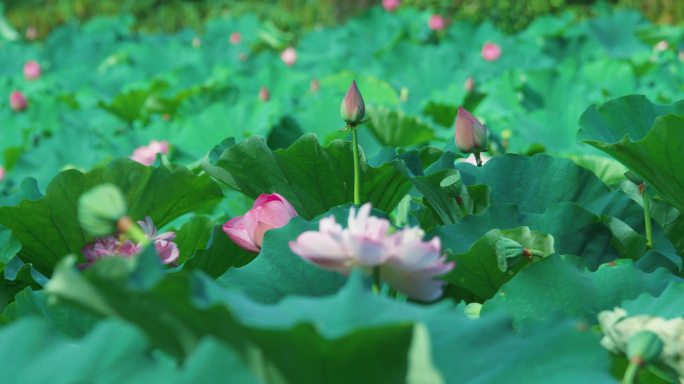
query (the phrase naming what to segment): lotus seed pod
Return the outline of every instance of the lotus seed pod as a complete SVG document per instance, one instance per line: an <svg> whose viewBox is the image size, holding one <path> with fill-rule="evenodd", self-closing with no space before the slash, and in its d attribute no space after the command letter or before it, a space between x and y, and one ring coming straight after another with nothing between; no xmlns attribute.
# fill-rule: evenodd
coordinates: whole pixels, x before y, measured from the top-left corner
<svg viewBox="0 0 684 384"><path fill-rule="evenodd" d="M507 271L521 260L525 254L525 250L521 244L509 238L501 237L496 241L495 246L498 265L500 270L503 272Z"/></svg>
<svg viewBox="0 0 684 384"><path fill-rule="evenodd" d="M83 230L90 235L97 237L109 235L116 231L117 222L126 215L127 209L124 197L119 188L112 184L103 184L93 188L81 195L78 204L78 216L79 222Z"/></svg>

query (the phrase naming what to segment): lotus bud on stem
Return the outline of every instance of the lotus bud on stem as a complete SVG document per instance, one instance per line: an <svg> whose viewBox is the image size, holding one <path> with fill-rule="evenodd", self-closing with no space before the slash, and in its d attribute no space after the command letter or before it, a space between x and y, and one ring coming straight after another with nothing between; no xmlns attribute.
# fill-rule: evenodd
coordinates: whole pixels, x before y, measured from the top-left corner
<svg viewBox="0 0 684 384"><path fill-rule="evenodd" d="M637 377L640 369L658 358L662 352L663 348L663 343L659 336L653 332L645 330L634 334L627 341L627 350L626 352L629 363L622 380L622 384L632 384L637 383Z"/></svg>
<svg viewBox="0 0 684 384"><path fill-rule="evenodd" d="M365 114L365 106L363 98L359 91L354 79L341 104L340 111L341 117L346 124L345 128L341 130L344 131L351 128L352 138L352 145L354 168L354 205L361 205L360 192L360 160L358 147L357 130L357 126L365 122L363 119Z"/></svg>
<svg viewBox="0 0 684 384"><path fill-rule="evenodd" d="M481 167L483 163L480 156L480 153L488 150L488 130L480 121L464 108L459 107L456 119L454 124L455 130L455 142L460 151L464 153L473 153L475 157L477 166Z"/></svg>

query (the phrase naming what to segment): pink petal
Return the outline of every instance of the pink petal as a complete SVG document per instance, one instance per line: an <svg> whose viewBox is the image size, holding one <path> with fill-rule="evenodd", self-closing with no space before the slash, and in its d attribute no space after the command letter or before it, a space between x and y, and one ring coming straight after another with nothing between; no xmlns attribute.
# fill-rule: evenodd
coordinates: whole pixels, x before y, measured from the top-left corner
<svg viewBox="0 0 684 384"><path fill-rule="evenodd" d="M230 220L223 225L223 230L236 244L242 248L252 252L259 252L260 248L255 244L247 230L244 223L243 216L239 216Z"/></svg>

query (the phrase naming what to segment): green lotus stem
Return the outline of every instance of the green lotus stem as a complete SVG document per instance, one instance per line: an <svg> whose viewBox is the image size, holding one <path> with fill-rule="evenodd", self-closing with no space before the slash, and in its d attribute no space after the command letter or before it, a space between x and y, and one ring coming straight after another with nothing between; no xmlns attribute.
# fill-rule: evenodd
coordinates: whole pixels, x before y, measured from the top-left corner
<svg viewBox="0 0 684 384"><path fill-rule="evenodd" d="M649 250L653 248L652 228L651 224L650 205L650 199L648 195L644 192L642 196L643 198L644 217L645 221L645 227L647 243L646 245Z"/></svg>
<svg viewBox="0 0 684 384"><path fill-rule="evenodd" d="M379 294L381 290L380 271L379 266L375 266L372 270L373 282L373 293L378 294Z"/></svg>
<svg viewBox="0 0 684 384"><path fill-rule="evenodd" d="M129 238L142 247L145 247L150 241L140 227L135 223L127 215L118 221L117 225L120 232L125 233Z"/></svg>
<svg viewBox="0 0 684 384"><path fill-rule="evenodd" d="M636 362L630 362L626 370L622 380L622 384L635 384L637 379L637 375L640 368L640 365L635 363Z"/></svg>
<svg viewBox="0 0 684 384"><path fill-rule="evenodd" d="M474 156L476 161L476 163L478 167L482 167L482 161L480 156L480 152L474 152Z"/></svg>
<svg viewBox="0 0 684 384"><path fill-rule="evenodd" d="M360 163L358 147L357 132L356 126L352 124L351 128L352 134L352 144L354 167L354 192L353 201L356 206L361 205L360 190Z"/></svg>

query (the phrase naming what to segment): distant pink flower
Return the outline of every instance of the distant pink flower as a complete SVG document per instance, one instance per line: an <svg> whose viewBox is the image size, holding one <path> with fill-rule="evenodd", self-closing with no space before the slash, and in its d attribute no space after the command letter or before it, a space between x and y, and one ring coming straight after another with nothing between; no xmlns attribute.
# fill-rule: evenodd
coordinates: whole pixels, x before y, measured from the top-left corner
<svg viewBox="0 0 684 384"><path fill-rule="evenodd" d="M484 60L489 61L494 61L498 60L501 55L502 51L500 46L494 43L487 42L483 45L482 49L481 54Z"/></svg>
<svg viewBox="0 0 684 384"><path fill-rule="evenodd" d="M258 98L263 102L270 100L270 95L271 97L269 90L264 86L262 86L259 91Z"/></svg>
<svg viewBox="0 0 684 384"><path fill-rule="evenodd" d="M11 92L9 100L10 104L10 108L14 111L21 111L25 110L28 106L28 102L26 98L22 92L18 91Z"/></svg>
<svg viewBox="0 0 684 384"><path fill-rule="evenodd" d="M430 29L437 31L443 30L446 26L446 20L440 15L435 14L431 16L428 22L428 25Z"/></svg>
<svg viewBox="0 0 684 384"><path fill-rule="evenodd" d="M26 39L30 41L32 41L36 39L38 34L37 31L37 29L33 26L29 26L26 30L25 35Z"/></svg>
<svg viewBox="0 0 684 384"><path fill-rule="evenodd" d="M41 67L39 63L33 60L28 60L25 64L23 68L23 72L24 76L27 80L35 80L39 78L41 74Z"/></svg>
<svg viewBox="0 0 684 384"><path fill-rule="evenodd" d="M468 163L473 165L477 165L477 162L474 154L470 154L468 157L459 159L458 161L461 162ZM482 164L484 164L489 161L492 158L481 153L480 157L481 157Z"/></svg>
<svg viewBox="0 0 684 384"><path fill-rule="evenodd" d="M202 44L202 41L200 37L196 36L192 39L192 44L193 48L200 48Z"/></svg>
<svg viewBox="0 0 684 384"><path fill-rule="evenodd" d="M234 32L230 34L229 40L230 44L235 45L239 44L241 41L241 34L238 32Z"/></svg>
<svg viewBox="0 0 684 384"><path fill-rule="evenodd" d="M371 204L365 204L357 212L355 208L350 209L347 228L343 229L332 216L322 219L319 223L319 231L306 231L289 244L292 251L309 262L325 269L333 270L346 275L354 268L360 268L369 271L375 267L379 268L381 278L400 292L410 297L425 301L433 301L441 296L444 282L434 278L448 272L454 267L454 263L446 262L446 258L441 253L441 247L439 237L428 241L423 241L424 232L419 228L407 228L391 233L389 220L370 216Z"/></svg>
<svg viewBox="0 0 684 384"><path fill-rule="evenodd" d="M287 200L276 192L272 194L261 194L255 201L251 209L245 215L236 217L226 222L223 226L224 232L238 245L242 248L254 252L260 252L264 234L269 230L282 227L288 223L292 217L297 216L297 212Z"/></svg>
<svg viewBox="0 0 684 384"><path fill-rule="evenodd" d="M0 166L0 183L5 177L6 172L4 167Z"/></svg>
<svg viewBox="0 0 684 384"><path fill-rule="evenodd" d="M283 62L289 67L293 66L296 63L297 59L297 53L294 47L289 47L287 48L281 52L280 57Z"/></svg>
<svg viewBox="0 0 684 384"><path fill-rule="evenodd" d="M469 77L465 80L464 85L464 89L468 92L470 92L474 90L475 83L473 78L471 77Z"/></svg>
<svg viewBox="0 0 684 384"><path fill-rule="evenodd" d="M660 40L654 47L654 49L661 52L667 50L669 46L668 42L664 40Z"/></svg>
<svg viewBox="0 0 684 384"><path fill-rule="evenodd" d="M140 147L136 149L130 157L131 159L140 163L147 166L154 164L156 157L157 153L168 154L169 146L168 142L164 140L162 141L152 140L149 145Z"/></svg>
<svg viewBox="0 0 684 384"><path fill-rule="evenodd" d="M247 53L243 52L241 52L238 57L238 59L240 62L244 62L248 60L249 56Z"/></svg>
<svg viewBox="0 0 684 384"><path fill-rule="evenodd" d="M315 78L311 80L310 85L310 91L313 93L317 93L320 89L320 82Z"/></svg>
<svg viewBox="0 0 684 384"><path fill-rule="evenodd" d="M382 5L385 10L389 12L392 12L396 10L400 5L400 0L382 0Z"/></svg>

